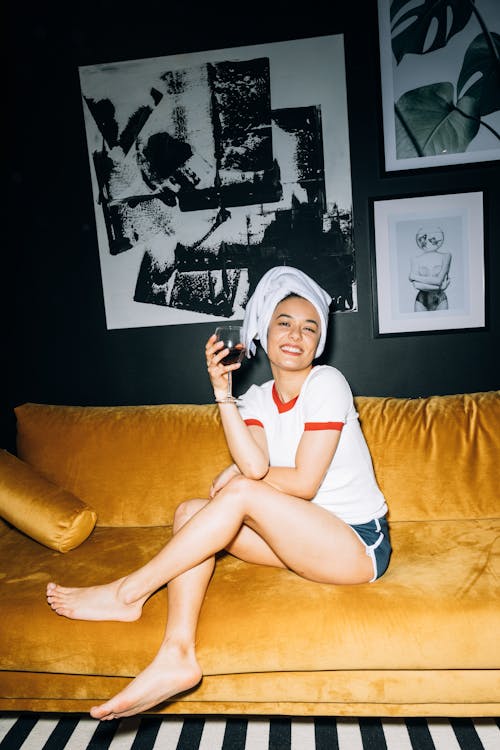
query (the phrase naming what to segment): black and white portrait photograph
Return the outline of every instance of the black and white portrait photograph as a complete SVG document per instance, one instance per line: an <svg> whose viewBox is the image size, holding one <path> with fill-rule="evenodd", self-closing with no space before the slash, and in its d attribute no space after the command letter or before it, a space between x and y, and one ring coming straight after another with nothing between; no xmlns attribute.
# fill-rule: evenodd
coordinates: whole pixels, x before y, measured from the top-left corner
<svg viewBox="0 0 500 750"><path fill-rule="evenodd" d="M496 0L423 0L417 3L412 0L378 0L381 83L386 172L392 171L498 160L500 156L500 3Z"/></svg>
<svg viewBox="0 0 500 750"><path fill-rule="evenodd" d="M79 71L93 191L107 329L206 322L242 318L247 300L264 272L275 265L292 265L320 279L333 299L333 311L346 312L357 310L355 257L352 239L352 204L343 36L335 35L300 40L81 67Z"/></svg>
<svg viewBox="0 0 500 750"><path fill-rule="evenodd" d="M484 254L483 231L483 193L462 193L397 199L374 202L374 279L376 283L376 305L379 334L471 328L484 326Z"/></svg>

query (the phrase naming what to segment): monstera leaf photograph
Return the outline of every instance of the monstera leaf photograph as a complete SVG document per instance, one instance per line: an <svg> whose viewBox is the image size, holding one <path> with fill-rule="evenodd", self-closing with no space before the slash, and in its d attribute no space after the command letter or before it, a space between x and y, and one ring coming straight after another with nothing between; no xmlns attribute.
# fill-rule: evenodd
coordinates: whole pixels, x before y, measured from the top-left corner
<svg viewBox="0 0 500 750"><path fill-rule="evenodd" d="M386 170L394 170L500 159L500 0L379 0L379 27L382 95Z"/></svg>

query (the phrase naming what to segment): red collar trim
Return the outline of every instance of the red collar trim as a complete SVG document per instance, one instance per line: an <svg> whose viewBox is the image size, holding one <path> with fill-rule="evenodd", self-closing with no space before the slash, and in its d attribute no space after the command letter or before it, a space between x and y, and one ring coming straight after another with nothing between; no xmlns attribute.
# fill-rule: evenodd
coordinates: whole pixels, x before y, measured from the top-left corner
<svg viewBox="0 0 500 750"><path fill-rule="evenodd" d="M272 392L272 396L275 404L276 404L279 414L284 413L292 409L295 405L297 401L298 395L290 401L286 403L282 402L277 391L275 384L273 383Z"/></svg>

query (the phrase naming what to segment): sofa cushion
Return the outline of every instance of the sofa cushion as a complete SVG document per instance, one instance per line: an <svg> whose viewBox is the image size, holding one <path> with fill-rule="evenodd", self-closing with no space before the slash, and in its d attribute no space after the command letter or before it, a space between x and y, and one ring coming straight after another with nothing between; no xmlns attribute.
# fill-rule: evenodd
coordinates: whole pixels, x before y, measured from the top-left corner
<svg viewBox="0 0 500 750"><path fill-rule="evenodd" d="M403 522L393 524L394 556L388 571L377 583L354 586L334 586L309 582L285 570L242 563L228 555L219 560L202 609L197 638L198 655L205 674L342 670L499 669L497 585L500 574L500 520L465 521ZM45 584L52 579L66 585L88 585L121 576L145 562L162 547L169 537L168 528L97 528L87 541L67 557L43 548L14 531L2 538L0 568L4 580L2 608L4 626L0 631L0 669L79 674L134 676L152 659L161 642L167 615L166 588L149 598L140 621L129 623L72 621L56 615L45 603ZM30 613L30 628L26 628L26 612Z"/></svg>
<svg viewBox="0 0 500 750"><path fill-rule="evenodd" d="M99 526L153 526L172 523L175 508L182 500L197 497L207 497L212 478L231 462L216 406L180 405L105 407L56 406L37 404L25 404L16 408L18 455L60 486L72 492L97 510Z"/></svg>
<svg viewBox="0 0 500 750"><path fill-rule="evenodd" d="M78 498L49 481L27 464L4 450L0 450L0 515L11 524L43 545L61 552L66 552L75 548L87 538L95 526L97 516L95 512Z"/></svg>
<svg viewBox="0 0 500 750"><path fill-rule="evenodd" d="M182 405L110 407L83 407L25 404L16 408L18 431L18 454L52 481L70 491L96 509L98 513L98 526L151 526L171 523L175 507L184 499L206 496L212 479L230 460L217 408L213 405ZM376 476L388 502L391 521L475 518L488 518L498 516L498 487L500 483L500 390L482 393L410 399L359 397L355 399L361 423L373 460Z"/></svg>
<svg viewBox="0 0 500 750"><path fill-rule="evenodd" d="M500 482L500 391L430 397L417 399L358 397L356 401L362 429L370 449L378 482L387 499L391 521L481 518L498 517L498 502Z"/></svg>

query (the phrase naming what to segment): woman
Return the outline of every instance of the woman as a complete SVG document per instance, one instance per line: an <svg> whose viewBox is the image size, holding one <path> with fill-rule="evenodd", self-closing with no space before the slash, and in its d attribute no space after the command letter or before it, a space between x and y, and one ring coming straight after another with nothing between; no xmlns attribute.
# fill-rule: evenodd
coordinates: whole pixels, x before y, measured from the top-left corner
<svg viewBox="0 0 500 750"><path fill-rule="evenodd" d="M449 273L452 257L451 253L439 251L445 240L443 231L439 226L428 230L421 228L416 233L416 243L423 253L411 258L409 278L414 288L418 290L414 305L414 312L447 310L449 306L446 291L450 283Z"/></svg>
<svg viewBox="0 0 500 750"><path fill-rule="evenodd" d="M140 617L144 602L160 587L168 582L168 620L162 644L153 662L116 696L90 712L97 719L110 719L140 713L196 685L203 675L195 653L196 628L202 604L214 567L215 554L223 549L248 562L288 569L309 580L335 584L353 584L375 580L387 567L390 551L385 518L386 504L374 478L370 456L361 432L348 385L339 371L331 367L313 367L313 361L324 349L330 296L305 274L291 267L272 268L260 281L245 311L244 338L249 354L255 353L254 339L258 337L269 358L273 380L261 386L252 386L238 404L226 395L227 375L241 365L224 366L221 361L228 352L212 334L205 347L207 366L233 463L214 479L207 499L186 500L175 513L173 538L150 562L130 575L106 585L77 589L48 584L47 602L59 614L70 618L132 621Z"/></svg>

